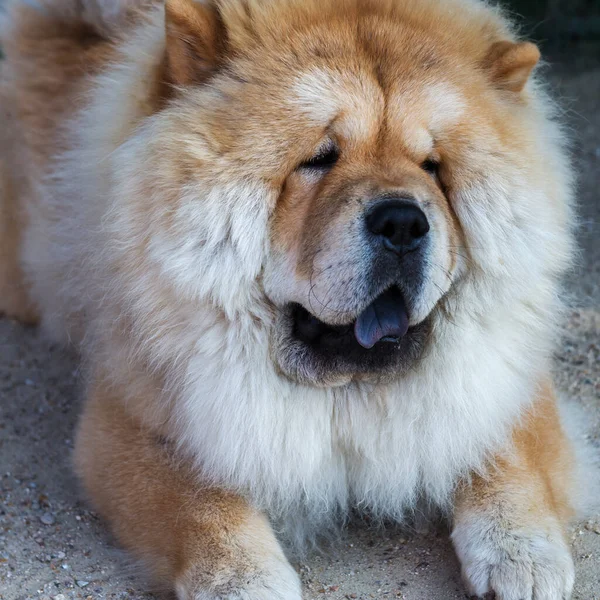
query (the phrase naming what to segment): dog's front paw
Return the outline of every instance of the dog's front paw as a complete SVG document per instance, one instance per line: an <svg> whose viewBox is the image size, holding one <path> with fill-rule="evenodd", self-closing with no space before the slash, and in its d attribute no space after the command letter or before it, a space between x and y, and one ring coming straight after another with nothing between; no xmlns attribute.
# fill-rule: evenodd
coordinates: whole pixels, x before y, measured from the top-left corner
<svg viewBox="0 0 600 600"><path fill-rule="evenodd" d="M558 525L536 529L526 529L511 528L508 523L500 523L482 515L462 522L456 526L452 534L452 539L462 566L463 577L471 595L481 597L490 592L495 592L496 600L569 600L574 581L574 568L571 554Z"/></svg>
<svg viewBox="0 0 600 600"><path fill-rule="evenodd" d="M244 560L238 562L233 570L231 564L218 573L206 572L201 564L188 569L184 575L178 579L175 587L178 600L302 600L301 585L298 575L284 557L274 556L262 562L260 567L243 564Z"/></svg>

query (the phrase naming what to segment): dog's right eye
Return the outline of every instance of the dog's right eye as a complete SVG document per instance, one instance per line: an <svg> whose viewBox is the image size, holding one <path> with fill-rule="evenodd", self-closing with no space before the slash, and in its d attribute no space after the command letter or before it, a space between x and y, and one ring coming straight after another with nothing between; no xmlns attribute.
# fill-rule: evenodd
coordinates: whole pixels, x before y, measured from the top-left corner
<svg viewBox="0 0 600 600"><path fill-rule="evenodd" d="M327 170L333 167L338 160L340 155L338 148L332 145L318 151L315 155L308 160L300 164L299 168L304 169Z"/></svg>
<svg viewBox="0 0 600 600"><path fill-rule="evenodd" d="M439 163L432 159L426 159L420 166L422 170L429 174L429 175L433 177L438 177Z"/></svg>

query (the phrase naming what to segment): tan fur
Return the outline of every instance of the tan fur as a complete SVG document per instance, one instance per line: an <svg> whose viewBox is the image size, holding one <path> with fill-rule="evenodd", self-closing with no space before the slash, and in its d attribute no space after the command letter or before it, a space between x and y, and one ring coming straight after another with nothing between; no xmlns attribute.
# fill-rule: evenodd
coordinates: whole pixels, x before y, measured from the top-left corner
<svg viewBox="0 0 600 600"><path fill-rule="evenodd" d="M209 487L201 487L186 463L177 457L172 445L138 422L126 411L116 390L107 391L99 380L91 387L77 436L76 468L98 511L109 518L113 532L124 546L147 567L150 578L159 586L173 581L182 598L192 598L197 590L205 586L217 594L225 594L247 579L266 577L250 550L260 558L272 554L284 565L285 558L265 518L236 495Z"/></svg>
<svg viewBox="0 0 600 600"><path fill-rule="evenodd" d="M165 21L167 41L166 66L168 80L177 85L187 85L200 82L204 79L216 68L220 51L224 42L224 32L220 29L216 12L210 7L192 4L184 0L171 0L166 3L165 12Z"/></svg>
<svg viewBox="0 0 600 600"><path fill-rule="evenodd" d="M522 423L516 427L513 434L514 444L510 456L497 456L487 475L474 476L472 484L458 495L455 517L459 521L463 514L475 508L501 504L504 516L518 527L535 525L549 517L558 519L562 527L566 527L573 515L573 509L568 496L568 491L573 484L573 451L560 422L554 394L550 385L545 383L536 402L524 417Z"/></svg>
<svg viewBox="0 0 600 600"><path fill-rule="evenodd" d="M23 215L17 204L13 189L12 179L7 172L8 166L0 162L0 289L2 293L0 297L0 314L17 319L27 324L35 324L37 320L36 312L31 306L27 291L27 286L22 269L20 259L21 233L23 225Z"/></svg>
<svg viewBox="0 0 600 600"><path fill-rule="evenodd" d="M556 283L569 260L568 170L559 151L549 162L539 151L542 118L537 115L530 75L540 55L534 45L519 42L496 13L470 1L312 0L225 0L199 5L186 0L124 2L120 15L104 14L104 2L42 2L42 10L13 2L2 39L7 58L0 83L2 111L0 155L0 311L28 322L39 316L47 332L81 343L92 379L77 438L76 467L93 502L120 540L144 565L154 580L186 599L298 600L300 586L266 518L301 518L302 499L285 496L294 484L315 503L309 516L349 509L330 491L342 480L342 501L364 494L376 515L398 517L419 491L417 485L395 502L404 480L430 477L428 493L446 509L456 488L454 538L468 585L476 594L495 590L501 600L529 585L521 597L531 600L533 579L569 593L571 570L564 532L572 512L574 458L560 423L550 382L534 387L548 372L548 317L557 312ZM438 278L416 321L432 316L430 352L398 383L345 373L312 385L281 371L274 334L281 305L319 292L327 324L348 324L356 306L328 306L345 295L324 296L340 281L351 289L354 239L347 234L363 215L366 201L387 193L413 197L445 237L435 258ZM528 186L544 195L544 218L555 255L542 269L534 303L523 277L514 286L520 328L534 331L526 340L498 325L507 312L490 313L508 270L521 263L495 237L521 225L518 200L481 205L490 198L477 187L488 172L512 175L526 163ZM341 160L328 178L298 169L327 140L337 143ZM478 356L488 369L467 386L473 348L456 344L487 330L494 341ZM202 230L205 209L215 222L225 213L222 239ZM187 245L212 251L201 265L182 253ZM507 372L515 378L515 398L497 398ZM403 455L393 433L402 426L414 445ZM448 423L461 427L481 413L480 428L459 436ZM491 222L503 211L509 215L499 228L479 226L482 214ZM440 438L451 440L433 460L429 447ZM421 168L426 159L441 163L438 177ZM547 552L529 541L541 537L552 541ZM473 278L467 302L456 289ZM220 192L225 200L215 210L208 200ZM419 459L411 473L392 470ZM434 470L444 457L452 473ZM332 476L313 489L321 472ZM322 270L317 257L331 253Z"/></svg>
<svg viewBox="0 0 600 600"><path fill-rule="evenodd" d="M66 115L72 115L80 102L82 78L96 71L100 64L105 64L110 55L109 45L94 33L93 29L83 24L72 25L68 20L40 21L35 11L28 7L22 7L23 12L31 12L31 17L21 20L19 31L2 39L3 50L8 56L17 55L22 58L21 68L15 70L6 65L2 71L0 130L0 265L0 312L20 319L28 323L37 322L38 309L27 294L28 280L22 266L23 233L29 221L28 213L36 208L36 198L30 187L40 178L49 173L49 162L65 146L59 133Z"/></svg>
<svg viewBox="0 0 600 600"><path fill-rule="evenodd" d="M569 524L575 513L569 491L577 484L575 473L575 456L560 421L555 397L551 384L546 381L541 387L535 402L513 433L514 444L507 455L498 456L485 475L478 474L457 493L454 514L456 544L459 534L466 538L464 531L469 529L473 520L485 514L486 530L484 535L488 543L492 541L500 547L516 577L535 572L535 550L531 549L531 555L514 545L512 538L534 533L544 540L553 540L567 549L569 544ZM502 559L498 559L495 565L493 560L487 574L490 589L497 589L501 598L505 598L496 581L503 576ZM456 546L463 562L463 573L473 593L478 593L477 578L468 572L470 559L466 559L459 541ZM547 590L540 585L539 598L546 598ZM528 587L534 593L536 585L532 579ZM477 550L483 555L487 550L484 545ZM570 593L572 578L564 593Z"/></svg>
<svg viewBox="0 0 600 600"><path fill-rule="evenodd" d="M524 87L533 69L539 61L540 55L539 49L533 44L529 42L523 42L518 44L502 41L495 44L491 47L486 61L490 68L492 77L500 87L513 92L520 92Z"/></svg>

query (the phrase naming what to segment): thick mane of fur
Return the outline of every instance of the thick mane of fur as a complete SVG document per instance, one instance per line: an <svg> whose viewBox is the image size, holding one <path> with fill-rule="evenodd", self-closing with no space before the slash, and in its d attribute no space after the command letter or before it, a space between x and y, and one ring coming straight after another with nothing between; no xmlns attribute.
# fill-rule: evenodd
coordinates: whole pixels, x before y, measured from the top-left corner
<svg viewBox="0 0 600 600"><path fill-rule="evenodd" d="M126 35L111 34L118 2L91 5L77 13L71 0L37 0L31 3L12 2L10 26L2 34L9 61L4 80L32 97L30 77L41 77L46 58L39 55L22 75L20 57L36 50L17 46L15 30L30 27L53 61L61 42L47 27L55 15L94 27L97 39L81 38L60 26L68 52L86 48L90 74L77 78L79 107L68 124L70 147L54 122L44 121L48 144L57 143L51 161L36 163L43 175L31 201L45 204L31 228L26 260L35 299L44 300L43 324L54 336L81 340L84 354L93 355L98 377L129 396L129 408L136 417L175 442L206 480L240 491L287 528L287 535L297 541L357 507L378 516L399 519L423 497L445 508L459 479L483 465L509 439L511 428L527 408L541 377L548 372L561 305L559 281L571 255L569 223L571 176L551 106L535 80L528 83L527 106L519 108L523 137L532 161L523 166L521 153L499 158L490 155L486 176L455 192L458 217L466 233L471 252L468 272L456 283L433 318L432 342L426 355L401 380L391 384L354 383L331 389L303 386L281 376L270 356L271 307L261 292L262 269L270 248L266 231L278 191L231 157L219 156L195 114L219 103L222 90L209 86L196 98L187 94L155 113L155 74L164 53L163 7L149 8ZM466 57L482 57L488 44L511 37L512 28L496 9L472 0L344 1L345 10L369 17L388 14L416 29L424 23ZM241 46L281 34L281 27L297 29L341 17L340 2L332 0L218 0L232 44ZM66 57L65 79L87 59ZM59 93L55 107L62 116L72 109ZM38 118L50 114L41 107Z"/></svg>

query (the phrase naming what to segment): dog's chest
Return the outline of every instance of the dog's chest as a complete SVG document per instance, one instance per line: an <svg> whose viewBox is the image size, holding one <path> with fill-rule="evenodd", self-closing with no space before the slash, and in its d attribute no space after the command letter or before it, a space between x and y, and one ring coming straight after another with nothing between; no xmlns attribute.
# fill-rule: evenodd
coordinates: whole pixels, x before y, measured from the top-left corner
<svg viewBox="0 0 600 600"><path fill-rule="evenodd" d="M329 389L313 388L292 383L275 372L267 354L268 344L237 345L228 356L221 352L218 361L201 353L188 364L187 384L177 406L176 430L171 433L193 456L203 476L216 483L238 490L271 513L300 512L315 515L320 511L329 514L355 506L386 516L397 517L423 494L436 503L447 503L459 478L482 465L485 458L504 444L522 409L532 397L532 380L527 363L518 356L509 363L499 342L483 351L482 344L467 344L463 335L452 341L453 352L441 352L392 386L377 387L360 385Z"/></svg>
<svg viewBox="0 0 600 600"><path fill-rule="evenodd" d="M356 506L381 515L397 518L424 493L437 503L445 503L451 494L458 477L479 464L487 451L499 442L505 431L497 410L476 410L475 406L457 405L457 398L451 395L436 398L407 393L400 397L380 394L364 389L349 394L315 391L279 395L275 388L272 394L253 396L246 387L245 395L239 394L234 405L197 402L190 409L182 432L187 446L191 447L203 471L210 479L246 493L260 506L274 513L302 510L311 514L321 511L333 513Z"/></svg>

